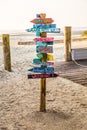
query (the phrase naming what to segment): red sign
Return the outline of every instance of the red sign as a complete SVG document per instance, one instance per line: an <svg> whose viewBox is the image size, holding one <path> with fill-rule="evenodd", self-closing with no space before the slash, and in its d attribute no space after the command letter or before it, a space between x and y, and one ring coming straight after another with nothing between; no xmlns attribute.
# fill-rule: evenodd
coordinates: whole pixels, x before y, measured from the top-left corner
<svg viewBox="0 0 87 130"><path fill-rule="evenodd" d="M28 79L43 78L50 78L57 77L59 75L55 73L51 73L53 74L28 74Z"/></svg>
<svg viewBox="0 0 87 130"><path fill-rule="evenodd" d="M52 24L50 23L54 22L52 18L43 18L45 19L40 18L36 18L34 19L30 22L37 24Z"/></svg>
<svg viewBox="0 0 87 130"><path fill-rule="evenodd" d="M41 38L34 38L34 41L37 42L53 42L54 38L52 37L48 37L44 38L40 37Z"/></svg>

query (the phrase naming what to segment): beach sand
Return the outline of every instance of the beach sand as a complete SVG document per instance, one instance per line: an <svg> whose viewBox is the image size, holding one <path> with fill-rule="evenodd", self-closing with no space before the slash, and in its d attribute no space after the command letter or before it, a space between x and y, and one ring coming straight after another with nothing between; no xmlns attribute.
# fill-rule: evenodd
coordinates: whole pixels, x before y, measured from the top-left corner
<svg viewBox="0 0 87 130"><path fill-rule="evenodd" d="M7 72L9 71L4 70L3 55L3 50L1 45L0 48L0 130L87 130L87 88L81 85L74 83L73 82L66 79L64 79L60 77L55 78L47 79L46 94L46 107L47 111L45 113L39 111L40 103L40 79L28 79L27 76L27 70L32 67L32 61L36 56L35 50L35 46L33 45L17 45L18 41L15 41L11 40L11 54L12 68L12 72ZM55 44L54 47L55 63L57 62L55 61L60 61L60 57L57 56L58 53L64 53L61 51L58 52L62 46L63 48L63 44ZM73 48L78 46L78 47L82 45L87 46L86 41L80 41L73 44Z"/></svg>

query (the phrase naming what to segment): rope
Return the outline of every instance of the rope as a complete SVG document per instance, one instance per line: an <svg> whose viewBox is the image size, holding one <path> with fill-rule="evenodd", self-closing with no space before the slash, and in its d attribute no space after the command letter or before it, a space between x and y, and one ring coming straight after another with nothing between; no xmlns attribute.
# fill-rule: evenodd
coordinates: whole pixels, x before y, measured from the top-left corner
<svg viewBox="0 0 87 130"><path fill-rule="evenodd" d="M73 60L75 64L82 67L87 68L87 66L79 64L74 58L71 52L72 61Z"/></svg>

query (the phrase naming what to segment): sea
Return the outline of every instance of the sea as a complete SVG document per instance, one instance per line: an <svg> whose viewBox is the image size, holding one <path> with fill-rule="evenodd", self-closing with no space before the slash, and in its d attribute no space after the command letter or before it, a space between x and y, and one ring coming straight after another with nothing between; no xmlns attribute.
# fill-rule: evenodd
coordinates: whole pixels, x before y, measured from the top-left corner
<svg viewBox="0 0 87 130"><path fill-rule="evenodd" d="M24 30L0 30L0 43L2 40L2 34L9 34L10 35L10 39L14 40L25 41L33 41L33 40L36 36L37 35L33 32L34 33L30 32L27 32L25 28ZM72 27L72 37L77 37L81 36L82 33L86 30L87 30L87 27ZM64 35L64 28L60 28L60 33L47 33L47 36L51 36L54 37L55 40L62 39L63 39Z"/></svg>

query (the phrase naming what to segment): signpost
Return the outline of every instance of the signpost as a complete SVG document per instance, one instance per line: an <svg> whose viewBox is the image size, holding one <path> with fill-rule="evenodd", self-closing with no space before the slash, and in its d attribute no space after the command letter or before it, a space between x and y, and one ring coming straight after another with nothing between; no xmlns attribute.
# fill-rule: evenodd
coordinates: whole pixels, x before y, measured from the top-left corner
<svg viewBox="0 0 87 130"><path fill-rule="evenodd" d="M46 111L46 78L53 78L58 76L59 75L54 72L54 67L52 67L54 64L53 59L54 61L54 56L52 55L53 51L53 45L54 37L47 37L47 31L48 33L50 28L51 29L50 33L51 32L53 28L55 33L56 28L56 24L52 24L53 20L52 18L46 18L46 14L42 13L40 14L36 14L37 18L34 19L30 22L34 23L33 28L30 29L30 31L35 32L37 37L35 38L34 39L36 46L36 53L38 54L36 54L38 58L33 59L33 64L38 66L33 68L32 68L27 71L33 72L29 74L28 75L28 79L42 78L41 79L41 85L40 102L40 111L42 112Z"/></svg>
<svg viewBox="0 0 87 130"><path fill-rule="evenodd" d="M49 73L50 74L47 73L45 74L29 74L28 77L29 79L42 78L53 78L59 76L55 73L51 73L53 74Z"/></svg>
<svg viewBox="0 0 87 130"><path fill-rule="evenodd" d="M52 24L50 23L54 22L52 18L38 18L40 19L36 18L34 19L30 22L37 24Z"/></svg>

